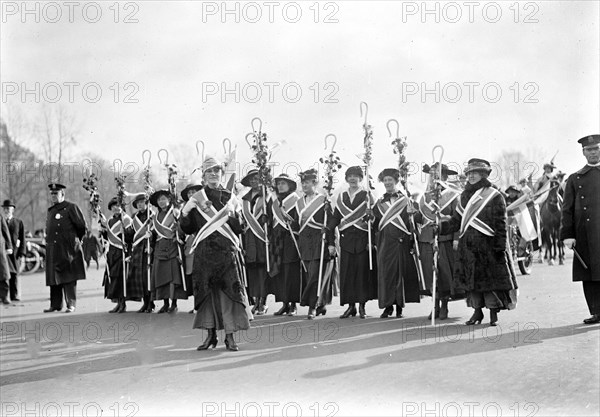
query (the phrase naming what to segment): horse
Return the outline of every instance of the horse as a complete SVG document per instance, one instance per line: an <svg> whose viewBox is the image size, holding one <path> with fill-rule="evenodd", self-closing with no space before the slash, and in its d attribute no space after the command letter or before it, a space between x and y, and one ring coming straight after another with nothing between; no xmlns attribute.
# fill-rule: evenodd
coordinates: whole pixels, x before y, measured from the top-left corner
<svg viewBox="0 0 600 417"><path fill-rule="evenodd" d="M548 259L548 265L554 265L558 253L559 265L563 265L565 256L564 253L564 245L559 238L559 232L562 214L561 208L562 204L562 197L560 194L560 182L552 179L547 197L540 210L542 242L545 247L544 259Z"/></svg>

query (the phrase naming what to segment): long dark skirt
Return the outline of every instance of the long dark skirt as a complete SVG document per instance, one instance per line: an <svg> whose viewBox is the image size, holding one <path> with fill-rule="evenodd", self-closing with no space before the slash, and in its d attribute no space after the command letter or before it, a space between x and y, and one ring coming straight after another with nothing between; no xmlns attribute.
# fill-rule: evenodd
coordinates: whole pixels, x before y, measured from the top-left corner
<svg viewBox="0 0 600 417"><path fill-rule="evenodd" d="M268 273L267 275L266 265L262 263L253 263L249 264L246 264L246 269L248 285L248 297L265 297L268 295L267 286L267 281Z"/></svg>
<svg viewBox="0 0 600 417"><path fill-rule="evenodd" d="M111 246L106 256L107 262L107 269L105 273L103 282L105 298L110 299L115 302L124 297L123 278L123 262L122 251L115 247ZM131 273L127 278L125 283L126 287L126 300L139 301L143 298L143 289L135 279L131 279Z"/></svg>
<svg viewBox="0 0 600 417"><path fill-rule="evenodd" d="M376 271L370 271L368 250L357 253L350 253L341 249L340 262L340 304L343 305L350 303L363 303L377 298L377 276ZM373 263L376 264L375 258Z"/></svg>
<svg viewBox="0 0 600 417"><path fill-rule="evenodd" d="M187 293L183 288L183 284L180 265L177 259L175 258L163 260L155 258L154 261L152 271L152 296L154 300L167 299L187 299L188 297Z"/></svg>
<svg viewBox="0 0 600 417"><path fill-rule="evenodd" d="M130 263L129 264L129 274L127 280L127 299L139 301L143 298L144 294L148 287L147 262L147 255L144 250L146 244L140 244L134 248Z"/></svg>
<svg viewBox="0 0 600 417"><path fill-rule="evenodd" d="M411 244L408 237L399 238L391 236L383 237L380 235L377 254L378 264L378 300L379 308L385 308L395 304L401 307L405 307L405 303L419 303L421 295L420 286L416 266L411 253ZM387 229L394 226L388 226Z"/></svg>
<svg viewBox="0 0 600 417"><path fill-rule="evenodd" d="M250 328L248 308L242 303L234 302L221 289L212 289L209 295L200 304L194 320L193 328L212 329L220 330L224 329L226 333L232 333L239 330L244 330Z"/></svg>
<svg viewBox="0 0 600 417"><path fill-rule="evenodd" d="M302 268L300 262L292 262L290 263L283 263L281 266L282 269L280 273L269 279L269 291L275 295L275 299L277 302L290 303L296 303L300 302L301 294L303 290L301 280L301 270Z"/></svg>
<svg viewBox="0 0 600 417"><path fill-rule="evenodd" d="M450 297L454 299L461 299L466 297L464 291L458 290L453 287L453 275L455 260L455 253L452 241L441 241L439 245L438 272L436 286L437 292L439 297ZM432 244L420 241L419 246L420 246L421 258L426 288L425 295L431 295L433 280L433 249Z"/></svg>
<svg viewBox="0 0 600 417"><path fill-rule="evenodd" d="M482 292L476 291L469 291L467 297L467 305L470 307L475 308L502 309L500 310L511 309L516 302L512 297L511 291L503 290L496 290L494 291L486 291Z"/></svg>
<svg viewBox="0 0 600 417"><path fill-rule="evenodd" d="M300 306L316 307L318 301L317 294L320 259L316 259L314 260L304 261L308 271L306 273L302 271L303 282L306 283L303 290L300 302ZM326 275L328 261L323 261L322 292L322 302L318 303L321 305L326 305L331 304L333 291L333 280L332 274ZM333 260L328 262L334 262Z"/></svg>

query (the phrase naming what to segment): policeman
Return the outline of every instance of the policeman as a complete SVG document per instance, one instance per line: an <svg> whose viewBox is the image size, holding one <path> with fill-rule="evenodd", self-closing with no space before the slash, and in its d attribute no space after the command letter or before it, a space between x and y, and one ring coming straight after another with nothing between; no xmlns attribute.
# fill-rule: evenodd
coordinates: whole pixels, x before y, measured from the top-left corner
<svg viewBox="0 0 600 417"><path fill-rule="evenodd" d="M586 165L567 179L562 210L562 218L560 236L566 247L574 251L573 270L573 281L582 281L584 293L591 317L584 320L585 324L600 323L600 259L597 255L600 251L600 135L596 134L584 137L578 141L583 146L583 154L587 160Z"/></svg>

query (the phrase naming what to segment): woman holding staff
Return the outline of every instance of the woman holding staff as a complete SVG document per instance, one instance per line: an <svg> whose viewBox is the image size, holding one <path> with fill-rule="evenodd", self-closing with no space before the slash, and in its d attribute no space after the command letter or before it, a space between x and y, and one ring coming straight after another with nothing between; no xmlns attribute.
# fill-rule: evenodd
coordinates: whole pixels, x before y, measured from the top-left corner
<svg viewBox="0 0 600 417"><path fill-rule="evenodd" d="M218 344L217 330L224 329L226 334L225 345L228 350L237 351L238 347L233 336L235 331L249 329L251 316L242 275L240 234L242 233L241 218L237 208L235 199L230 192L222 187L223 167L215 158L207 157L202 166L204 187L190 198L182 210L181 227L186 234L196 234L192 247L194 255L193 280L195 309L197 310L193 328L208 329L207 339L196 349L205 350Z"/></svg>

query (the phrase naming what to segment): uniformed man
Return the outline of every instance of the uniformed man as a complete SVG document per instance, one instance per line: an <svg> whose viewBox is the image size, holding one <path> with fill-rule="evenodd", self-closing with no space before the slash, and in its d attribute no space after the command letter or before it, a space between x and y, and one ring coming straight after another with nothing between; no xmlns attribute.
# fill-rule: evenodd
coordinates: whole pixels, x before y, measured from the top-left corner
<svg viewBox="0 0 600 417"><path fill-rule="evenodd" d="M48 210L46 222L47 237L46 248L46 285L50 286L51 306L43 312L61 311L63 303L63 291L67 306L67 313L74 312L76 305L76 286L77 280L85 279L85 268L81 240L85 234L86 226L84 215L77 205L65 200L65 186L58 183L48 184L51 204Z"/></svg>
<svg viewBox="0 0 600 417"><path fill-rule="evenodd" d="M21 220L14 216L15 205L9 200L4 200L2 207L4 212L4 216L7 223L13 247L13 252L8 257L10 273L9 290L10 294L10 298L13 302L20 301L18 297L18 275L22 258L26 255L26 247L24 226Z"/></svg>
<svg viewBox="0 0 600 417"><path fill-rule="evenodd" d="M587 324L600 323L600 259L597 255L600 251L600 134L583 137L578 142L582 145L587 164L577 172L569 176L566 183L564 199L562 209L562 218L560 236L566 247L574 250L573 271L573 281L582 281L584 293L591 316L583 321Z"/></svg>

